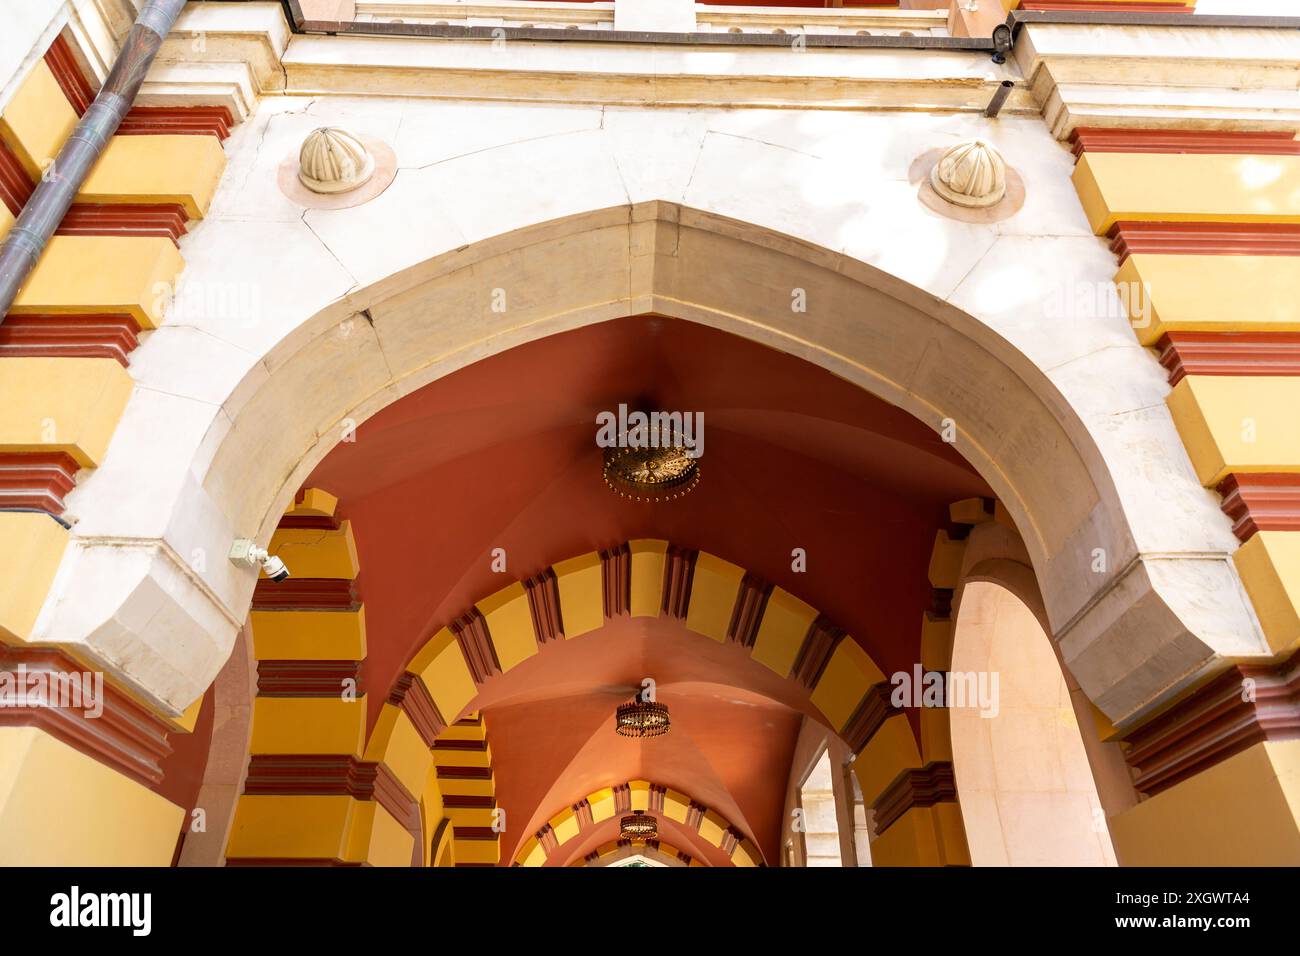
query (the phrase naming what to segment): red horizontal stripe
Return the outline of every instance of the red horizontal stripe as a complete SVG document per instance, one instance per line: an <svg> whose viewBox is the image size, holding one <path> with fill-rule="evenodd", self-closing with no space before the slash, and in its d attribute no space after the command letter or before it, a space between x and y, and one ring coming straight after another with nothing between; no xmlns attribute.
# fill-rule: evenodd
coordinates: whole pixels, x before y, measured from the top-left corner
<svg viewBox="0 0 1300 956"><path fill-rule="evenodd" d="M222 140L227 138L234 123L230 109L222 106L152 107L135 106L127 113L117 131L119 135L137 135L163 133L213 135ZM83 115L96 95L66 40L60 35L53 41L44 58L64 94L78 116Z"/></svg>
<svg viewBox="0 0 1300 956"><path fill-rule="evenodd" d="M1075 156L1090 152L1175 153L1274 155L1300 155L1300 142L1292 131L1179 130L1078 127L1070 137Z"/></svg>
<svg viewBox="0 0 1300 956"><path fill-rule="evenodd" d="M115 359L125 367L129 365L128 355L138 344L139 326L133 317L126 315L53 315L9 314L0 325L0 355L10 356L61 357L98 357Z"/></svg>
<svg viewBox="0 0 1300 956"><path fill-rule="evenodd" d="M490 809L495 807L495 797L488 795L463 795L449 794L443 796L443 808L464 809L476 808L481 809Z"/></svg>
<svg viewBox="0 0 1300 956"><path fill-rule="evenodd" d="M60 235L107 235L168 237L175 243L186 231L188 216L183 205L174 203L147 204L143 203L102 204L77 203L70 208L56 231ZM34 185L20 161L8 146L0 140L0 198L16 218L31 197Z"/></svg>
<svg viewBox="0 0 1300 956"><path fill-rule="evenodd" d="M281 518L277 529L305 529L328 530L339 530L341 523L337 517L320 515L304 515L300 516L288 516Z"/></svg>
<svg viewBox="0 0 1300 956"><path fill-rule="evenodd" d="M1243 543L1260 530L1300 531L1300 475L1268 473L1264 474L1229 474L1217 487L1223 498L1221 509L1234 521L1233 532Z"/></svg>
<svg viewBox="0 0 1300 956"><path fill-rule="evenodd" d="M355 593L353 580L347 579L290 578L277 583L265 578L259 579L255 587L252 606L254 610L355 610L360 606Z"/></svg>
<svg viewBox="0 0 1300 956"><path fill-rule="evenodd" d="M439 766L437 770L437 777L441 779L491 779L493 774L492 767L477 767Z"/></svg>
<svg viewBox="0 0 1300 956"><path fill-rule="evenodd" d="M32 687L17 687L17 696L0 709L0 727L21 726L39 727L65 744L146 786L155 786L163 780L162 761L172 753L168 725L105 680L100 702L103 711L93 718L85 709L53 706L39 694L31 694ZM84 666L54 649L0 645L0 671L14 672L21 665L31 674L44 674L47 684L61 675L76 676L85 672Z"/></svg>
<svg viewBox="0 0 1300 956"><path fill-rule="evenodd" d="M1173 331L1165 335L1158 344L1161 364L1168 370L1170 385L1176 385L1185 375L1283 376L1300 375L1300 332L1234 332L1230 333Z"/></svg>
<svg viewBox="0 0 1300 956"><path fill-rule="evenodd" d="M81 467L72 456L63 452L39 453L0 453L0 509L36 509L58 516L65 510L64 497L75 486L75 476Z"/></svg>
<svg viewBox="0 0 1300 956"><path fill-rule="evenodd" d="M454 840L470 840L495 841L499 839L499 832L490 827L478 827L457 826L453 827Z"/></svg>
<svg viewBox="0 0 1300 956"><path fill-rule="evenodd" d="M59 235L95 236L141 236L170 238L176 245L187 228L188 216L182 204L94 204L82 203L71 206L55 233Z"/></svg>
<svg viewBox="0 0 1300 956"><path fill-rule="evenodd" d="M65 39L60 34L51 44L44 58L65 96L78 116L82 116L93 100L94 94L91 88Z"/></svg>
<svg viewBox="0 0 1300 956"><path fill-rule="evenodd" d="M257 669L257 688L259 696L298 697L340 697L345 687L344 680L353 680L352 689L359 695L363 692L360 686L361 680L360 662L348 660L260 660Z"/></svg>
<svg viewBox="0 0 1300 956"><path fill-rule="evenodd" d="M1107 234L1111 249L1119 258L1121 265L1130 255L1139 253L1225 255L1300 255L1300 224L1288 223L1140 222L1121 220L1115 224Z"/></svg>
<svg viewBox="0 0 1300 956"><path fill-rule="evenodd" d="M34 187L32 182L17 156L4 141L0 139L0 198L12 214L17 217L33 191Z"/></svg>
<svg viewBox="0 0 1300 956"><path fill-rule="evenodd" d="M223 141L229 137L234 121L228 108L221 106L166 107L137 107L132 108L123 119L117 131L117 135L186 134L193 135L212 135Z"/></svg>

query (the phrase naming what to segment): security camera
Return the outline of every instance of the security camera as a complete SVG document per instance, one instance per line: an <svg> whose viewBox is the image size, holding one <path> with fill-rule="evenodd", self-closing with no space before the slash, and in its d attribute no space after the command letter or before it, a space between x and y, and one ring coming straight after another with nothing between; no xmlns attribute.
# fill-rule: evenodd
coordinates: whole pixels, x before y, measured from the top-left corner
<svg viewBox="0 0 1300 956"><path fill-rule="evenodd" d="M270 555L267 550L257 547L250 539L238 539L232 545L229 558L233 564L249 567L260 568L272 582L281 582L290 576L290 571L279 557Z"/></svg>
<svg viewBox="0 0 1300 956"><path fill-rule="evenodd" d="M992 35L992 40L994 47L994 51L992 55L992 61L997 64L1004 64L1007 58L1006 54L1013 48L1013 39L1011 27L1004 23L994 28Z"/></svg>
<svg viewBox="0 0 1300 956"><path fill-rule="evenodd" d="M289 577L290 573L283 561L278 557L269 555L262 561L262 570L270 580L277 582L281 581Z"/></svg>

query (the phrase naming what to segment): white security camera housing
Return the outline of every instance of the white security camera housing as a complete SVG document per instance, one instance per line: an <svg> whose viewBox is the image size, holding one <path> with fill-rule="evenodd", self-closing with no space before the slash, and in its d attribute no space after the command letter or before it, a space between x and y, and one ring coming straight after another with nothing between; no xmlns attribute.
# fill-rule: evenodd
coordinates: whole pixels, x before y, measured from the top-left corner
<svg viewBox="0 0 1300 956"><path fill-rule="evenodd" d="M237 539L232 545L229 555L230 561L237 565L261 569L271 581L279 582L289 577L290 573L283 561L278 557L270 555L266 549L258 548L251 539Z"/></svg>
<svg viewBox="0 0 1300 956"><path fill-rule="evenodd" d="M289 577L290 573L284 563L279 557L273 556L268 556L262 563L262 570L270 580L277 582L281 581Z"/></svg>

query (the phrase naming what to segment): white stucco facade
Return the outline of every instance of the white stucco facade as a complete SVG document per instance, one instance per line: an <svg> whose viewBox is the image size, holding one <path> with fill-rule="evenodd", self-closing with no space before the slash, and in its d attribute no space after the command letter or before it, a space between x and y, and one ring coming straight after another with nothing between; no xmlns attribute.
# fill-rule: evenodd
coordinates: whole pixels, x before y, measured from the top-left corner
<svg viewBox="0 0 1300 956"><path fill-rule="evenodd" d="M233 538L268 538L296 486L347 430L399 397L467 363L552 332L648 310L713 325L800 355L905 408L938 430L955 422L957 445L1007 505L1029 548L1062 656L1092 700L1117 722L1141 713L1224 657L1264 656L1268 649L1229 557L1238 545L1214 495L1199 485L1164 401L1170 387L1155 357L1138 344L1113 290L1114 256L1089 227L1071 183L1066 96L1042 70L1044 44L1075 42L1071 33L1022 37L1014 60L998 68L982 53L893 50L726 50L508 41L500 52L466 40L290 37L271 3L193 6L181 28L206 31L211 62L157 65L146 95L242 103L248 114L224 146L229 162L211 210L180 242L187 266L167 320L130 357L136 389L103 463L67 497L73 538L32 640L75 645L166 709L180 712L212 682L245 618L255 577L225 560ZM281 192L277 176L310 131L334 125L392 147L397 175L380 197L350 210L304 210ZM926 153L977 137L994 144L1024 184L1024 207L1003 221L974 224L936 214L920 202L916 161ZM1183 91L1187 113L1239 109L1228 91L1207 92L1202 103ZM1002 78L1018 84L1005 112L992 120L979 111ZM739 76L732 107L712 77ZM506 313L488 308L494 289L506 290ZM792 311L794 289L806 290L807 312ZM472 75L488 58L493 76Z"/></svg>

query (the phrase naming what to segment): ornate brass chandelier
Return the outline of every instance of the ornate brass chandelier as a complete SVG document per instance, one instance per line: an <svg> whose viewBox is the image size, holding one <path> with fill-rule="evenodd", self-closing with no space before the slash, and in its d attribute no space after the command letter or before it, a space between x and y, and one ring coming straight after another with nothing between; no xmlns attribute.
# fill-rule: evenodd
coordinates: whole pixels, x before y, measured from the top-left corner
<svg viewBox="0 0 1300 956"><path fill-rule="evenodd" d="M668 733L671 726L668 706L654 701L646 701L639 698L618 706L616 713L616 733L622 736L636 738L657 737Z"/></svg>
<svg viewBox="0 0 1300 956"><path fill-rule="evenodd" d="M620 836L624 839L644 841L658 839L657 823L656 818L646 813L637 812L621 818L620 823Z"/></svg>
<svg viewBox="0 0 1300 956"><path fill-rule="evenodd" d="M614 448L605 450L603 476L606 486L622 497L635 501L650 502L668 501L683 497L695 488L700 478L700 468L697 459L690 458L679 448Z"/></svg>
<svg viewBox="0 0 1300 956"><path fill-rule="evenodd" d="M700 455L692 452L692 438L672 421L682 419L680 415L659 417L663 413L651 413L646 423L620 431L617 444L604 450L602 476L608 488L622 497L639 502L663 502L683 497L694 489L700 480Z"/></svg>

